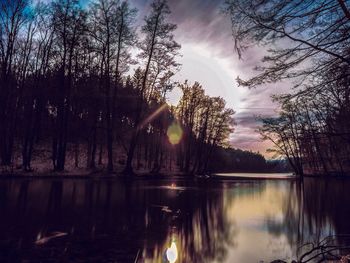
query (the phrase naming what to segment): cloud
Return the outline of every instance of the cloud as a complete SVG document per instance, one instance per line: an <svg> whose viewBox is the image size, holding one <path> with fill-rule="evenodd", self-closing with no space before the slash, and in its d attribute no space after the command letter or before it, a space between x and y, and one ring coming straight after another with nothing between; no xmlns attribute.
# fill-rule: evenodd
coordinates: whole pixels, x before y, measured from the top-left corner
<svg viewBox="0 0 350 263"><path fill-rule="evenodd" d="M249 150L257 151L269 158L273 155L265 151L273 146L271 142L261 140L261 136L257 132L258 127L261 125L259 118L264 117L270 117L277 116L278 105L271 100L271 95L285 93L290 91L291 84L288 82L283 82L285 83L273 84L262 87L248 90L245 96L241 101L241 108L237 109L237 113L235 117L237 125L235 128L235 132L231 135L230 142L233 147Z"/></svg>
<svg viewBox="0 0 350 263"><path fill-rule="evenodd" d="M221 11L224 0L170 0L168 2L171 10L170 21L177 24L178 28L176 32L176 36L179 42L183 41L188 42L192 41L195 42L199 41L207 43L211 46L219 46L232 41L231 32L231 26L229 18L224 15ZM139 10L138 20L138 24L142 24L144 18L150 10L149 6L152 1L138 0L132 0L133 5ZM226 49L217 48L216 51L226 53ZM232 55L233 45L230 52Z"/></svg>

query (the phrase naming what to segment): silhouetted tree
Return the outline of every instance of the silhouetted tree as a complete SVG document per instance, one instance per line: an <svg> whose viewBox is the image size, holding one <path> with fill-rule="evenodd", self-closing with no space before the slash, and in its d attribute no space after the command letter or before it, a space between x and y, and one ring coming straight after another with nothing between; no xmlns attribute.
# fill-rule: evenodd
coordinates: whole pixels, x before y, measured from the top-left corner
<svg viewBox="0 0 350 263"><path fill-rule="evenodd" d="M183 93L177 108L177 114L180 122L184 130L184 138L180 146L180 154L179 159L180 165L184 172L193 174L206 171L208 162L214 147L219 146L224 146L230 132L233 132L233 121L232 116L235 112L231 109L226 109L224 99L217 97L210 97L206 95L201 85L196 81L191 87L187 81L179 86Z"/></svg>
<svg viewBox="0 0 350 263"><path fill-rule="evenodd" d="M85 14L77 0L65 0L63 1L55 1L52 5L53 19L52 21L53 25L55 49L56 55L55 60L58 70L56 74L57 81L55 89L57 93L55 94L53 110L53 118L54 126L52 159L55 170L60 171L64 170L66 156L66 152L69 132L68 129L68 125L71 112L71 94L75 83L74 80L75 69L74 64L79 53L79 48L85 33Z"/></svg>
<svg viewBox="0 0 350 263"><path fill-rule="evenodd" d="M142 33L145 35L143 40L140 45L141 51L140 58L145 59L145 67L142 73L143 75L139 88L139 97L141 101L137 105L134 121L134 129L128 151L126 165L124 173L129 174L133 174L132 163L141 127L140 126L143 117L143 101L147 99L147 93L149 98L152 94L160 74L171 69L171 67L177 66L175 58L180 47L178 43L174 41L173 31L176 29L176 25L167 22L167 16L171 13L166 0L155 0L151 5L152 9L150 15L145 18L145 24L142 28ZM154 75L153 68L156 67L158 71Z"/></svg>
<svg viewBox="0 0 350 263"><path fill-rule="evenodd" d="M9 165L12 161L16 127L17 123L16 119L19 105L16 101L21 100L22 95L21 93L22 89L17 88L16 78L20 76L17 75L17 66L15 60L16 56L19 56L20 51L18 44L22 26L27 20L27 16L25 11L28 6L28 1L24 0L4 0L0 6L0 14L1 18L0 23L0 87L0 118L1 122L0 129L0 139L1 163L4 165ZM27 62L21 61L25 64ZM27 53L28 49L24 52Z"/></svg>
<svg viewBox="0 0 350 263"><path fill-rule="evenodd" d="M226 0L226 10L231 16L236 49L239 55L256 42L270 47L264 59L265 64L257 69L262 73L246 81L239 79L240 84L252 87L268 82L275 82L280 80L293 78L297 81L297 85L304 83L316 76L320 76L335 64L350 65L349 49L350 37L348 33L350 28L349 11L347 5L343 0L333 1L278 1L272 0L264 1ZM336 81L336 78L330 78L328 82Z"/></svg>
<svg viewBox="0 0 350 263"><path fill-rule="evenodd" d="M120 84L121 73L128 67L122 60L128 58L129 54L127 48L134 43L135 35L132 28L132 24L136 13L135 9L131 9L126 1L120 3L114 0L100 0L93 3L90 12L90 19L89 23L91 26L89 33L93 40L93 47L100 61L100 88L103 89L105 98L105 113L107 141L108 165L108 171L113 172L113 144L116 101L117 89Z"/></svg>

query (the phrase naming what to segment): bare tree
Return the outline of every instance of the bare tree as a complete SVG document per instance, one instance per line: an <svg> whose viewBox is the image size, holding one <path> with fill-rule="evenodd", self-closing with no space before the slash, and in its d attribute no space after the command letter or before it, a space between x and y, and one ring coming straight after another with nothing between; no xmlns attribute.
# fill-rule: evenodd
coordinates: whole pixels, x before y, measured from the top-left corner
<svg viewBox="0 0 350 263"><path fill-rule="evenodd" d="M140 47L142 51L139 57L145 60L145 68L143 74L142 82L140 84L139 96L141 100L137 107L135 114L134 131L130 143L127 156L126 166L124 170L125 174L133 174L132 163L135 150L140 132L140 125L142 120L143 102L147 89L151 87L151 83L155 83L155 79L151 80L150 77L152 68L156 60L154 59L161 55L165 60L157 60L156 62L161 65L165 62L168 67L175 64L174 60L180 47L178 43L174 41L173 31L176 29L176 25L167 22L167 16L171 13L166 0L154 0L151 5L152 10L149 16L145 17L145 24L142 28L142 32L144 35L144 40L141 42Z"/></svg>
<svg viewBox="0 0 350 263"><path fill-rule="evenodd" d="M19 37L20 31L27 18L25 14L25 10L28 4L27 0L7 0L1 2L0 7L0 84L0 117L1 121L0 132L0 140L1 162L4 165L11 165L16 126L16 119L13 113L17 111L18 105L16 102L17 95L16 82L15 83L16 76L14 59L18 51L17 41Z"/></svg>
<svg viewBox="0 0 350 263"><path fill-rule="evenodd" d="M336 63L350 65L349 47L350 41L350 20L346 15L348 11L347 3L343 1L335 1L331 0L318 2L312 1L250 1L240 0L236 1L226 0L226 9L232 20L233 33L235 40L235 47L240 57L246 49L254 43L258 43L268 47L269 54L263 58L264 64L256 69L262 72L248 80L239 80L240 84L252 87L268 82L274 82L286 79L295 79L298 86L313 77L319 76ZM328 81L337 81L333 78Z"/></svg>
<svg viewBox="0 0 350 263"><path fill-rule="evenodd" d="M56 1L52 3L54 36L55 47L57 54L56 61L59 71L57 75L58 81L56 98L57 100L57 105L54 116L55 129L53 139L53 149L52 158L54 169L58 171L64 170L68 137L68 125L70 112L71 92L73 83L74 65L74 59L77 54L76 52L80 44L85 31L85 14L77 0L65 0L63 1Z"/></svg>

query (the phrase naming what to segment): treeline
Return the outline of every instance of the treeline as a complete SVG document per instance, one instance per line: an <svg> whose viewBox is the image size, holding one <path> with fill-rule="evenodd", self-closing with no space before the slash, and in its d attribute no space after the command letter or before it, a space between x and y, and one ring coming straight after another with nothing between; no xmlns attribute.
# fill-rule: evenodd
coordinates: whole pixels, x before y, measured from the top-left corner
<svg viewBox="0 0 350 263"><path fill-rule="evenodd" d="M215 147L225 145L233 126L233 110L227 109L222 98L207 96L199 83L191 85L187 82L176 84L171 79L180 66L176 61L180 46L174 39L173 33L177 26L168 21L169 9L166 0L155 0L139 31L135 29L136 10L129 5L128 1L108 0L93 0L85 7L77 0L55 0L47 3L25 0L3 0L0 7L0 157L2 165L9 166L20 163L23 170L31 172L33 158L38 158L56 171L63 171L68 163L76 167L86 167L92 169L106 166L108 173L123 168L124 174L131 174L137 169L158 173L163 169L192 173L204 172L207 168ZM184 92L178 106L169 106L165 100L175 84ZM132 57L132 52L139 55Z"/></svg>
<svg viewBox="0 0 350 263"><path fill-rule="evenodd" d="M266 160L263 155L254 152L241 150L242 149L227 148L221 147L217 146L219 147L215 147L213 156L210 163L208 165L209 169L208 170L212 172L230 173L235 172L262 173L261 172L271 173L270 172L278 173L289 172L293 170L288 166L288 162L286 159L282 159Z"/></svg>
<svg viewBox="0 0 350 263"><path fill-rule="evenodd" d="M274 100L280 105L280 112L278 117L263 119L263 124L260 131L264 139L270 140L275 146L274 151L279 155L286 156L295 172L300 175L307 174L320 174L325 175L336 174L341 175L350 174L350 37L350 10L349 1L340 0L318 1L262 1L227 0L227 10L232 19L237 52L241 55L251 42L257 42L269 46L269 53L263 59L263 65L258 67L259 73L254 77L248 80L239 79L239 83L244 86L253 87L286 80L294 84L294 90L289 94L274 96Z"/></svg>
<svg viewBox="0 0 350 263"><path fill-rule="evenodd" d="M214 151L215 153L212 160L209 165L211 171L219 172L223 173L238 172L268 172L267 165L265 158L262 155L252 152L235 149L230 148L216 147Z"/></svg>

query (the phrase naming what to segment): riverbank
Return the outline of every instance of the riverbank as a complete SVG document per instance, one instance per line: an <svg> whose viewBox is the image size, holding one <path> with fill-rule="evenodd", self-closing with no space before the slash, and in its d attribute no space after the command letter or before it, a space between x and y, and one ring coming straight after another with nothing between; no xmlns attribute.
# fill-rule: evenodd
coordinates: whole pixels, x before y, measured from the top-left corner
<svg viewBox="0 0 350 263"><path fill-rule="evenodd" d="M284 180L288 179L289 180L294 180L299 178L293 173L216 173L211 176L211 177L218 178L223 180L232 179L240 179L261 180Z"/></svg>
<svg viewBox="0 0 350 263"><path fill-rule="evenodd" d="M11 178L16 177L23 178L21 177L40 178L116 178L131 178L164 179L171 178L202 179L204 180L209 179L231 180L240 179L285 179L285 175L288 175L292 173L255 173L245 171L240 172L238 171L231 173L216 173L200 175L194 175L181 172L178 168L170 170L169 169L165 169L158 173L153 173L146 169L137 169L133 175L127 175L123 174L124 166L117 166L113 173L108 172L105 166L99 166L94 169L71 167L66 170L59 172L41 164L31 171L25 171L19 166L0 166L0 178L11 177Z"/></svg>
<svg viewBox="0 0 350 263"><path fill-rule="evenodd" d="M55 178L64 179L111 179L115 178L126 179L175 179L173 178L191 180L193 179L198 180L221 180L225 181L236 180L297 180L301 179L300 177L291 172L285 173L266 173L244 172L220 173L216 173L200 175L193 175L184 173L177 170L165 170L159 173L153 173L146 170L139 169L132 175L127 175L123 174L122 166L113 173L108 173L104 167L94 169L78 168L63 171L59 172L48 169L38 169L31 171L24 171L20 168L14 169L7 169L0 165L0 178L47 178L51 179ZM334 179L350 179L350 177L337 174L333 174L328 176L306 174L303 178Z"/></svg>
<svg viewBox="0 0 350 263"><path fill-rule="evenodd" d="M164 175L165 174L155 174L144 172L146 173L140 173L132 175L126 175L122 173L109 173L102 171L93 171L81 173L71 172L61 172L49 171L51 172L41 173L24 172L4 173L0 173L0 178L53 178L70 179L68 178L80 179L93 178L91 179L102 178L106 179L111 178L131 178L135 179L140 178L154 178L158 179L165 178L172 178L176 177L181 178L179 177L186 178L194 178L191 176L187 176L183 174L176 173Z"/></svg>
<svg viewBox="0 0 350 263"><path fill-rule="evenodd" d="M133 177L136 178L146 176L160 177L167 176L171 177L176 176L186 176L185 174L180 172L176 170L167 170L161 173L157 174L152 173L147 170L143 169L137 169L133 175L127 175L123 174L123 166L117 166L114 172L111 173L107 171L106 167L102 165L97 167L94 169L71 167L63 171L57 171L42 165L37 167L31 171L24 171L19 165L16 169L15 166L0 166L0 177L27 177L36 178L34 177L43 178L47 177L51 178L55 177L66 178L113 178L118 177L129 178Z"/></svg>
<svg viewBox="0 0 350 263"><path fill-rule="evenodd" d="M209 175L191 175L183 173L167 172L163 173L155 174L147 172L139 173L132 175L126 175L122 173L108 173L104 171L93 171L81 173L73 172L56 172L52 171L45 173L26 172L4 173L0 174L0 179L11 179L15 178L22 179L93 179L115 179L138 180L170 180L168 179L177 180L186 180L190 181L194 180L207 181L226 181L249 180L295 180L298 178L291 174L279 173L281 174L275 173L230 173L224 174L220 173L216 173Z"/></svg>

